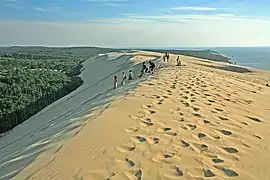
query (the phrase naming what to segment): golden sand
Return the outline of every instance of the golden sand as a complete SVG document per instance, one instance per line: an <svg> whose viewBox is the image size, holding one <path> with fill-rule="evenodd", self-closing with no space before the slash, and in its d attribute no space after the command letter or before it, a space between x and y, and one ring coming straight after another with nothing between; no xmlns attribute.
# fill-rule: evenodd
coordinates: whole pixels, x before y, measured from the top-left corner
<svg viewBox="0 0 270 180"><path fill-rule="evenodd" d="M110 107L94 120L88 122L80 132L75 137L60 144L54 149L42 154L29 166L13 179L35 179L39 180L52 179L67 180L71 179L96 180L108 179L113 180L160 180L183 179L236 179L247 180L252 179L265 180L270 179L270 100L270 88L264 85L270 81L270 72L257 70L251 73L236 73L209 67L207 65L219 67L226 64L207 61L202 61L196 58L180 56L184 66L180 67L173 66L160 71L155 79L145 82L132 93L126 97L111 103ZM175 64L176 56L171 56L170 64ZM145 57L149 57L149 51Z"/></svg>

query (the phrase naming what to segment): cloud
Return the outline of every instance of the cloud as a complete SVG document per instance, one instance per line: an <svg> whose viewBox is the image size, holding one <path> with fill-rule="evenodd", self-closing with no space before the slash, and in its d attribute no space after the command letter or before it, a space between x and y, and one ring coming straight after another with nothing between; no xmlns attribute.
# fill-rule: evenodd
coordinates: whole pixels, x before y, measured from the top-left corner
<svg viewBox="0 0 270 180"><path fill-rule="evenodd" d="M217 8L211 7L206 7L192 6L182 6L178 7L174 7L169 9L172 10L187 10L202 11L213 11L217 10Z"/></svg>
<svg viewBox="0 0 270 180"><path fill-rule="evenodd" d="M5 6L10 8L17 9L21 9L19 10L24 9L24 7L19 5L18 4L17 0L6 0L6 2Z"/></svg>
<svg viewBox="0 0 270 180"><path fill-rule="evenodd" d="M61 11L61 8L57 6L51 5L50 6L44 7L37 7L33 8L37 11L42 12L57 12Z"/></svg>
<svg viewBox="0 0 270 180"><path fill-rule="evenodd" d="M122 14L124 19L126 18L130 20L146 20L151 21L176 22L189 22L196 21L215 20L219 20L238 19L243 19L248 17L246 16L240 16L232 14L216 14L212 15L200 14L182 14L166 15L150 16L134 14ZM108 18L107 21L109 20Z"/></svg>
<svg viewBox="0 0 270 180"><path fill-rule="evenodd" d="M39 45L62 46L92 46L124 47L137 46L175 46L173 47L200 46L204 47L215 46L241 46L264 45L270 45L270 21L263 21L254 19L242 18L237 19L230 17L218 17L223 19L213 19L201 18L204 20L192 21L189 23L181 23L177 22L165 23L161 22L136 19L129 17L129 19L119 18L117 23L113 23L83 22L79 23L65 22L46 22L24 21L13 20L7 21L0 20L0 33L1 45Z"/></svg>
<svg viewBox="0 0 270 180"><path fill-rule="evenodd" d="M86 2L98 4L104 6L111 6L116 7L128 5L126 4L131 0L83 0L81 1Z"/></svg>

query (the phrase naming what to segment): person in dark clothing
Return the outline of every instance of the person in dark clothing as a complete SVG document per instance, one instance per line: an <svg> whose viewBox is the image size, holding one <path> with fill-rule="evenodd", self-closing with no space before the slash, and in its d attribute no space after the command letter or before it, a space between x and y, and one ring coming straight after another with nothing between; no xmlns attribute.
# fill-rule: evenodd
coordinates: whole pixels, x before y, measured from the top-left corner
<svg viewBox="0 0 270 180"><path fill-rule="evenodd" d="M143 77L141 76L145 73L146 67L146 65L144 61L143 63L141 73L142 74L138 77Z"/></svg>
<svg viewBox="0 0 270 180"><path fill-rule="evenodd" d="M134 78L134 76L132 70L130 70L129 73L128 80L133 80Z"/></svg>
<svg viewBox="0 0 270 180"><path fill-rule="evenodd" d="M152 72L152 74L155 67L155 63L151 61L149 61L150 67L150 72Z"/></svg>

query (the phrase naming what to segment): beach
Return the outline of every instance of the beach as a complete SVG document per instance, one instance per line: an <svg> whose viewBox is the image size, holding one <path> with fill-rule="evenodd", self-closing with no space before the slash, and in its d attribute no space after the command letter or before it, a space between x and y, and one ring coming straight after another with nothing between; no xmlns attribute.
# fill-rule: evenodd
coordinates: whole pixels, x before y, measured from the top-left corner
<svg viewBox="0 0 270 180"><path fill-rule="evenodd" d="M186 56L179 56L183 66L175 66L177 55L171 55L168 67L158 70L153 77L146 81L140 83L126 95L119 96L108 103L108 108L91 112L91 116L96 116L85 121L78 132L70 138L59 141L51 148L42 153L29 165L13 178L17 180L28 179L36 179L41 180L49 179L118 180L126 179L135 180L196 179L239 179L243 180L252 179L270 179L269 169L270 165L270 138L269 127L270 107L269 103L270 89L264 85L270 82L270 72L246 67L235 66L222 62L214 62ZM133 55L134 64L153 58L162 57L162 53L140 51L126 54ZM86 120L89 115L85 115Z"/></svg>

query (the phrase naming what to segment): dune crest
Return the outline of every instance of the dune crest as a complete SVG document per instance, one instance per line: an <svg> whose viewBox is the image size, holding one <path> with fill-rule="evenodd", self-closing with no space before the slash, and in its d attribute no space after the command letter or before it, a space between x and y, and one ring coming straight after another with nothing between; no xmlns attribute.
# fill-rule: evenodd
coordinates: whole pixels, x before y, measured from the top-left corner
<svg viewBox="0 0 270 180"><path fill-rule="evenodd" d="M82 131L71 139L64 142L55 150L53 149L41 155L18 175L13 179L76 179L93 180L98 179L114 180L128 179L132 180L177 179L240 179L244 180L251 179L268 179L270 175L268 170L270 166L270 137L269 128L270 106L269 102L270 88L263 85L270 78L270 73L266 71L255 70L250 73L237 73L218 68L209 67L209 65L216 66L225 66L225 63L212 62L184 56L180 56L183 66L179 67L172 66L161 70L155 78L144 83L131 94L111 103L110 107L94 120L85 125ZM172 55L169 64L175 64L176 55ZM145 56L149 57L151 53L147 52ZM138 52L140 57L145 52Z"/></svg>

